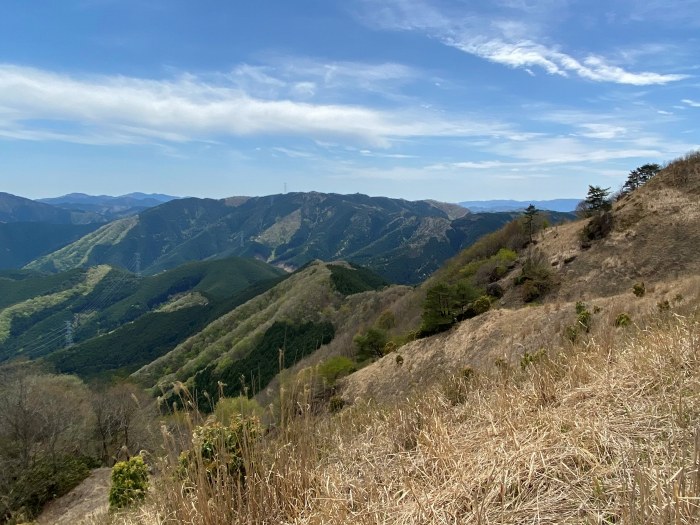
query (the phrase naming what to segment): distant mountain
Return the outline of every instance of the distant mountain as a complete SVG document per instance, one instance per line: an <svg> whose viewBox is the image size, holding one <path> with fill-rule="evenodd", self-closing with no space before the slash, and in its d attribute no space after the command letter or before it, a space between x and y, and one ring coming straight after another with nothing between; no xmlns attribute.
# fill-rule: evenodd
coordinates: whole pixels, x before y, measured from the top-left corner
<svg viewBox="0 0 700 525"><path fill-rule="evenodd" d="M20 268L32 260L61 248L66 245L79 239L96 229L100 224L55 224L47 222L9 222L0 224L0 269L7 268Z"/></svg>
<svg viewBox="0 0 700 525"><path fill-rule="evenodd" d="M312 192L258 197L217 200L188 198L171 201L129 217L112 222L58 251L33 261L27 268L49 271L62 271L85 265L108 264L129 268L139 253L142 271L151 274L191 261L232 256L253 257L281 267L296 269L314 259L351 261L374 270L391 282L414 283L423 280L447 259L485 233L495 230L518 214L469 214L465 210L459 218L454 206L446 208L440 203L351 195L325 194Z"/></svg>
<svg viewBox="0 0 700 525"><path fill-rule="evenodd" d="M108 222L120 218L136 214L144 210L180 198L163 194L146 194L137 192L115 197L104 195L93 196L82 193L73 193L58 197L39 199L35 202L49 204L67 210L81 214L84 222Z"/></svg>
<svg viewBox="0 0 700 525"><path fill-rule="evenodd" d="M23 222L45 222L55 224L71 224L73 220L72 214L68 211L48 204L35 201L7 193L0 192L0 223Z"/></svg>
<svg viewBox="0 0 700 525"><path fill-rule="evenodd" d="M270 288L288 275L283 271L259 261L237 258L229 258L215 261L191 263L155 276L139 278L132 273L102 265L55 274L45 274L24 270L0 271L0 362L18 356L31 359L44 358L51 362L55 369L88 376L132 371L165 353L215 319ZM66 349L66 323L70 323L74 345Z"/></svg>
<svg viewBox="0 0 700 525"><path fill-rule="evenodd" d="M503 200L465 201L458 203L474 213L483 212L499 212L518 211L523 210L532 204L541 210L545 210L563 212L573 212L578 204L582 199L554 199L552 200L528 201Z"/></svg>

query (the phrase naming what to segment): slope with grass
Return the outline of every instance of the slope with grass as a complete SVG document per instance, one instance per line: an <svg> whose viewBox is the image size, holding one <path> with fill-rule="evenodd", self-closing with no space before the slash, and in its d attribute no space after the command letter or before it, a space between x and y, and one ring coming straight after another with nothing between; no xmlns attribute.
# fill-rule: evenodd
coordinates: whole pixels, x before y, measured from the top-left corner
<svg viewBox="0 0 700 525"><path fill-rule="evenodd" d="M700 155L690 156L672 163L649 183L614 204L612 212L612 230L602 238L594 240L584 238L584 229L594 218L548 228L538 234L534 243L521 250L518 260L494 274L492 265L480 264L480 256L496 253L498 246L518 236L506 235L509 227L484 238L454 258L404 302L401 307L414 314L406 316L415 319L423 303L427 290L437 282L452 283L474 273L474 260L481 265L476 271L477 278L484 268L489 269L488 275L503 291L502 298L491 297L492 310L476 318L462 322L446 333L433 338L412 342L399 349L404 365L396 367L395 356L390 355L349 377L344 395L348 401L360 397L391 397L404 395L411 384L433 381L439 370L459 370L465 367L490 368L498 360L516 366L523 353L536 354L544 342L565 342L578 336L587 337L592 333L602 336L622 328L614 326L619 315L627 314L633 323L642 323L660 308L668 313L695 301L699 293L700 258L696 256L700 242ZM542 295L532 299L527 273L537 273L547 286ZM638 298L633 292L633 288L643 283L646 294ZM581 320L576 308L579 301L587 313Z"/></svg>

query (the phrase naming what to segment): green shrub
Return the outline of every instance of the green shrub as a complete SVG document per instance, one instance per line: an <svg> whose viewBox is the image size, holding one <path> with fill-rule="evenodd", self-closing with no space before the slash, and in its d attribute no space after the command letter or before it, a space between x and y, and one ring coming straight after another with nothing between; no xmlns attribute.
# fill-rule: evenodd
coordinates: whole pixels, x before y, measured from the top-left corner
<svg viewBox="0 0 700 525"><path fill-rule="evenodd" d="M356 370L356 365L352 360L344 356L335 356L323 361L318 367L318 374L326 384L330 387L334 386L337 380L350 374Z"/></svg>
<svg viewBox="0 0 700 525"><path fill-rule="evenodd" d="M489 297L484 295L477 299L472 303L472 307L476 315L480 315L486 312L490 309L491 303Z"/></svg>
<svg viewBox="0 0 700 525"><path fill-rule="evenodd" d="M403 365L404 359L401 355L397 355L395 359L396 364L399 366Z"/></svg>
<svg viewBox="0 0 700 525"><path fill-rule="evenodd" d="M577 323L576 323L578 327L586 332L589 332L592 316L591 312L587 308L586 304L580 301L576 303Z"/></svg>
<svg viewBox="0 0 700 525"><path fill-rule="evenodd" d="M577 340L579 332L578 327L574 325L570 325L565 328L564 335L565 338L572 343L573 343Z"/></svg>
<svg viewBox="0 0 700 525"><path fill-rule="evenodd" d="M357 349L357 357L360 361L368 359L382 357L384 354L384 349L388 341L388 337L386 331L371 326L364 334L357 334L353 340Z"/></svg>
<svg viewBox="0 0 700 525"><path fill-rule="evenodd" d="M646 290L645 286L643 282L639 282L641 283L636 283L633 287L633 292L635 296L639 297L643 297L645 294Z"/></svg>
<svg viewBox="0 0 700 525"><path fill-rule="evenodd" d="M632 322L631 318L628 314L623 312L618 315L615 320L614 325L614 326L619 327L624 327L630 325Z"/></svg>
<svg viewBox="0 0 700 525"><path fill-rule="evenodd" d="M533 353L530 353L526 351L521 358L520 362L520 366L523 371L529 366L537 363L541 361L545 358L547 354L545 349L541 349Z"/></svg>
<svg viewBox="0 0 700 525"><path fill-rule="evenodd" d="M93 464L93 460L68 456L61 456L52 461L48 458L42 458L20 473L12 482L6 494L0 494L0 522L5 524L5 518L11 523L29 522L40 512L44 504L67 493L85 479L89 474L88 464Z"/></svg>
<svg viewBox="0 0 700 525"><path fill-rule="evenodd" d="M112 483L109 495L110 508L115 509L123 508L144 501L148 487L148 469L141 456L135 456L127 461L116 463L112 470L111 479Z"/></svg>
<svg viewBox="0 0 700 525"><path fill-rule="evenodd" d="M254 417L237 417L228 425L223 425L218 422L209 422L194 429L192 437L192 448L180 454L180 471L183 476L196 480L198 470L203 469L205 474L211 479L223 472L231 476L236 476L243 480L245 475L244 452L247 443L257 438L262 432L259 420Z"/></svg>

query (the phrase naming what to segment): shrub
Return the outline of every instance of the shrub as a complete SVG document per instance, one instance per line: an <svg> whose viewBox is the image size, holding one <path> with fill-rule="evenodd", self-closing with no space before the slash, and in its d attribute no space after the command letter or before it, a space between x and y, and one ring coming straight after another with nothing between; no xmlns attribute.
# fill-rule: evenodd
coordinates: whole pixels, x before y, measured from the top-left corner
<svg viewBox="0 0 700 525"><path fill-rule="evenodd" d="M342 397L338 395L333 395L329 400L328 408L331 413L336 413L340 411L345 406L345 402Z"/></svg>
<svg viewBox="0 0 700 525"><path fill-rule="evenodd" d="M580 301L576 303L577 322L576 324L579 329L583 329L586 333L589 332L592 315L590 311L588 311L587 306L582 302Z"/></svg>
<svg viewBox="0 0 700 525"><path fill-rule="evenodd" d="M126 461L115 464L112 470L111 479L112 483L109 495L110 508L116 509L130 506L144 500L148 487L148 469L141 456L135 456Z"/></svg>
<svg viewBox="0 0 700 525"><path fill-rule="evenodd" d="M631 318L628 314L623 312L618 315L615 320L614 325L614 326L619 327L624 327L630 325L632 322Z"/></svg>
<svg viewBox="0 0 700 525"><path fill-rule="evenodd" d="M335 356L323 361L318 367L318 374L328 386L333 387L339 379L348 375L356 370L356 365L352 360L344 356Z"/></svg>
<svg viewBox="0 0 700 525"><path fill-rule="evenodd" d="M264 411L263 407L254 399L249 398L244 395L233 398L220 398L217 402L214 411L215 416L217 421L224 425L229 425L241 417L253 417L262 418Z"/></svg>
<svg viewBox="0 0 700 525"><path fill-rule="evenodd" d="M546 355L546 349L541 349L533 353L525 352L521 358L520 363L521 370L525 370L529 366L537 363L543 360Z"/></svg>
<svg viewBox="0 0 700 525"><path fill-rule="evenodd" d="M645 286L643 282L639 282L641 283L636 283L633 287L633 291L634 295L638 297L642 297L644 296L646 291Z"/></svg>
<svg viewBox="0 0 700 525"><path fill-rule="evenodd" d="M378 328L371 327L363 334L357 334L353 340L357 349L357 356L359 360L363 360L378 357L382 357L384 354L384 349L388 341L387 332Z"/></svg>
<svg viewBox="0 0 700 525"><path fill-rule="evenodd" d="M502 286L497 283L491 283L486 287L486 291L489 296L496 298L500 298L504 295L504 291L502 287Z"/></svg>
<svg viewBox="0 0 700 525"><path fill-rule="evenodd" d="M521 295L524 302L531 302L542 297L554 287L554 281L551 271L543 255L539 252L530 252L524 262L521 274L514 283L522 285Z"/></svg>
<svg viewBox="0 0 700 525"><path fill-rule="evenodd" d="M395 359L396 364L399 366L403 365L404 359L401 355L397 355Z"/></svg>
<svg viewBox="0 0 700 525"><path fill-rule="evenodd" d="M573 325L570 325L565 328L564 335L565 338L572 343L573 343L577 340L579 331L578 330L577 326Z"/></svg>
<svg viewBox="0 0 700 525"><path fill-rule="evenodd" d="M490 309L491 303L489 297L484 295L477 299L472 303L472 307L476 315L480 315L486 312Z"/></svg>
<svg viewBox="0 0 700 525"><path fill-rule="evenodd" d="M590 220L584 227L581 233L581 240L582 242L597 240L607 237L612 230L613 226L613 215L609 210L593 216Z"/></svg>
<svg viewBox="0 0 700 525"><path fill-rule="evenodd" d="M659 312L665 312L670 310L671 306L668 300L658 301L657 306Z"/></svg>
<svg viewBox="0 0 700 525"><path fill-rule="evenodd" d="M228 425L223 425L218 422L209 422L194 429L192 436L192 448L180 454L180 470L182 475L197 479L197 471L201 468L210 480L223 470L227 474L231 476L237 476L242 480L245 476L244 451L247 442L253 440L262 433L259 421L256 417L242 417L238 416Z"/></svg>

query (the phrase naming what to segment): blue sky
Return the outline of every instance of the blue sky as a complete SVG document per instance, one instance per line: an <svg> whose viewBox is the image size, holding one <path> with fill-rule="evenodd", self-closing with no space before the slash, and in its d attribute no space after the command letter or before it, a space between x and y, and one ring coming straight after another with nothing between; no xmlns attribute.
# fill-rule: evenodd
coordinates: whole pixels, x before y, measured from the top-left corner
<svg viewBox="0 0 700 525"><path fill-rule="evenodd" d="M216 198L310 190L451 201L499 198L532 199L584 196L589 183L618 188L632 168L647 162L663 162L700 147L700 0L644 1L503 0L491 2L432 0L259 0L255 2L213 0L63 0L58 2L4 0L0 6L0 190L33 198L76 192L114 194L142 191Z"/></svg>

